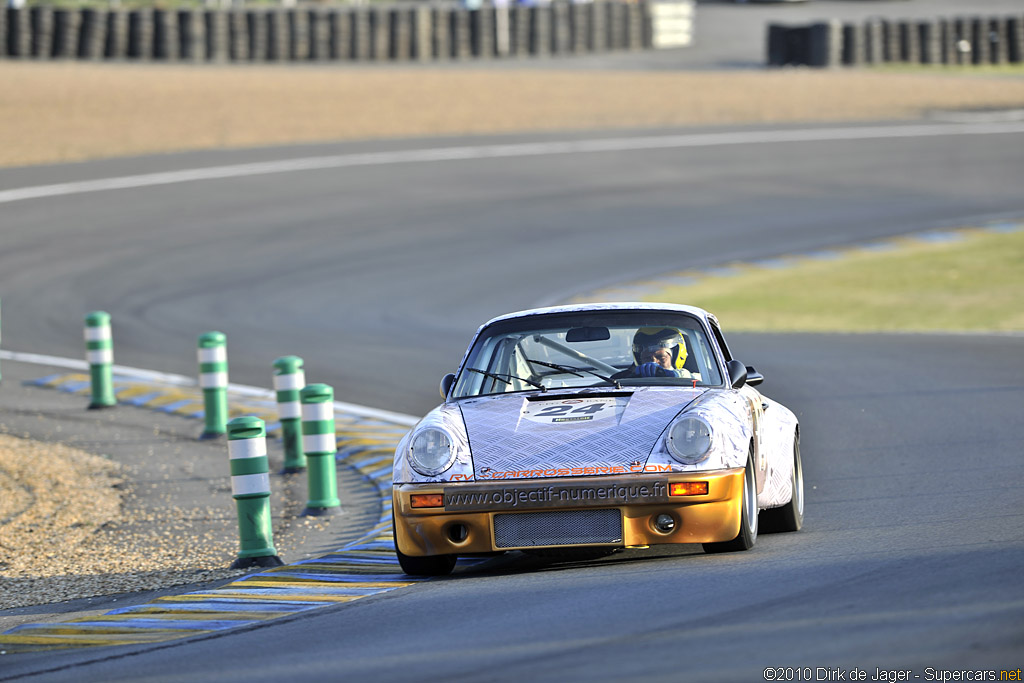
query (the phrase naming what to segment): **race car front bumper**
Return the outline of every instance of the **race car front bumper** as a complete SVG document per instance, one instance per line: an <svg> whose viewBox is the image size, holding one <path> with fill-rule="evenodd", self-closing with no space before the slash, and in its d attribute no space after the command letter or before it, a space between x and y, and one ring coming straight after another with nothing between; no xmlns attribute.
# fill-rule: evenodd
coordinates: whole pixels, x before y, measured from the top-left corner
<svg viewBox="0 0 1024 683"><path fill-rule="evenodd" d="M396 545L403 554L411 556L461 555L519 549L599 546L614 547L640 547L658 544L702 543L728 541L737 537L740 526L744 468L683 474L606 476L434 484L399 484L392 487Z"/></svg>

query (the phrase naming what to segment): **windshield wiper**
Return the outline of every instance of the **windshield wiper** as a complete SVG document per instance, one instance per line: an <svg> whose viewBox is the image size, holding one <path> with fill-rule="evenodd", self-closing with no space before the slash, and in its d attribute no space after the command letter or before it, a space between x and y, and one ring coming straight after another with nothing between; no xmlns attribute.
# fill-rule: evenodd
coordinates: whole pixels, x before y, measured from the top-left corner
<svg viewBox="0 0 1024 683"><path fill-rule="evenodd" d="M540 365L578 376L583 376L580 372L585 372L593 375L605 381L613 384L618 389L622 388L618 381L610 377L601 374L593 370L585 368L580 368L526 358L527 362Z"/></svg>
<svg viewBox="0 0 1024 683"><path fill-rule="evenodd" d="M541 384L532 380L514 375L503 373L494 373L473 368L466 368L468 371L475 372L496 380L501 381L507 385L511 384L511 380L519 380L546 392L547 388Z"/></svg>

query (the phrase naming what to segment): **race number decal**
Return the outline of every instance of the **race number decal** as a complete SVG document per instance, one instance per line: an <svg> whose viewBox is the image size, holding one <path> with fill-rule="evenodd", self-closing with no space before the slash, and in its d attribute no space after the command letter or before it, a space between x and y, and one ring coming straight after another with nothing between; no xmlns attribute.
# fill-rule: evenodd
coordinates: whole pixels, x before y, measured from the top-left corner
<svg viewBox="0 0 1024 683"><path fill-rule="evenodd" d="M533 422L556 425L562 424L587 423L615 417L617 405L616 398L611 397L565 399L549 401L532 401L528 403L524 410L522 417Z"/></svg>

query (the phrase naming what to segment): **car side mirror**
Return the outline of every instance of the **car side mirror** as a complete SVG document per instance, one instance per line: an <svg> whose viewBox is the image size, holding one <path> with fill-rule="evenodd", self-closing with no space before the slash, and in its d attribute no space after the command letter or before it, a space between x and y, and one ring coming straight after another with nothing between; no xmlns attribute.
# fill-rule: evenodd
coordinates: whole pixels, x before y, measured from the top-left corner
<svg viewBox="0 0 1024 683"><path fill-rule="evenodd" d="M440 383L440 391L442 398L446 398L454 382L455 378L455 374L451 373L447 373L442 379Z"/></svg>
<svg viewBox="0 0 1024 683"><path fill-rule="evenodd" d="M746 384L748 376L747 368L743 364L736 360L731 360L727 362L727 369L729 376L730 386L735 389L741 388Z"/></svg>
<svg viewBox="0 0 1024 683"><path fill-rule="evenodd" d="M746 384L752 386L757 386L764 382L764 376L760 373L756 371L754 367L750 366L746 366L747 375Z"/></svg>

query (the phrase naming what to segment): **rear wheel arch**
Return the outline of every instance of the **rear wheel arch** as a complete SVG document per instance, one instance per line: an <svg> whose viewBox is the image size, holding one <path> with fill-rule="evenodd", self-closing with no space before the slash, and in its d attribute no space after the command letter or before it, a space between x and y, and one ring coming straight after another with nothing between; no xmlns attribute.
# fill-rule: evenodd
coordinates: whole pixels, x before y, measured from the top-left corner
<svg viewBox="0 0 1024 683"><path fill-rule="evenodd" d="M766 510L761 513L763 531L768 533L779 532L791 532L798 531L802 528L804 515L804 488L799 425L794 432L792 455L793 461L793 467L791 473L791 500L783 506Z"/></svg>

